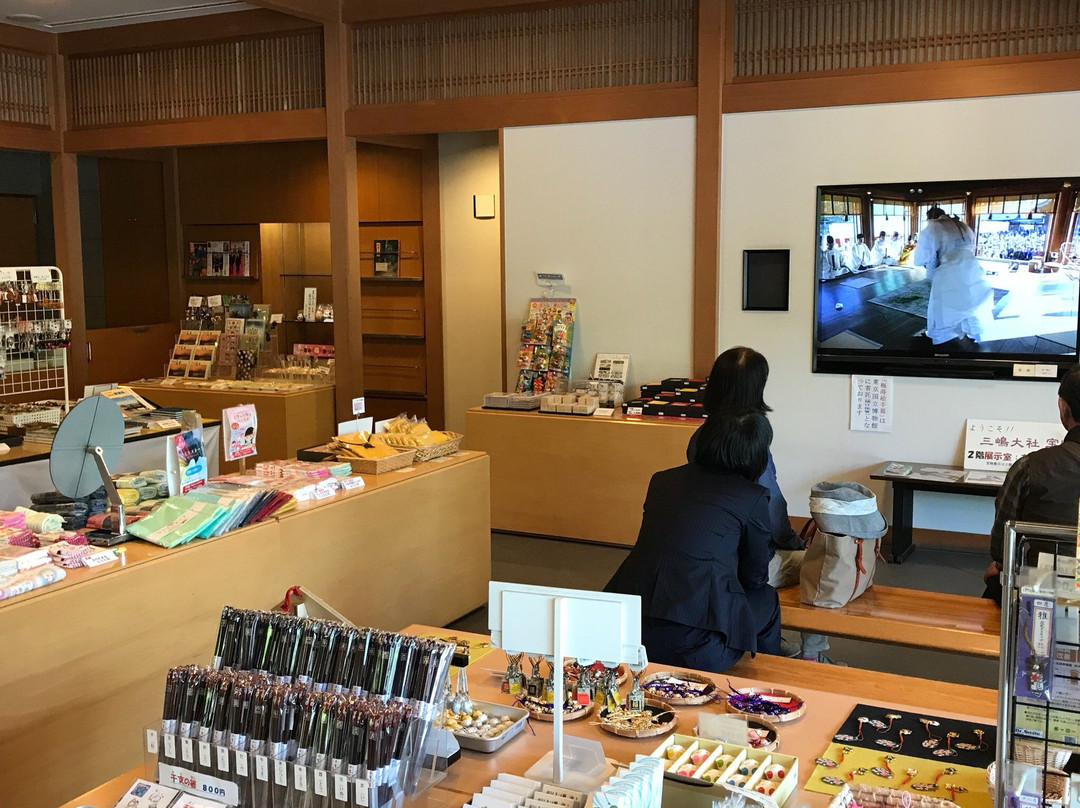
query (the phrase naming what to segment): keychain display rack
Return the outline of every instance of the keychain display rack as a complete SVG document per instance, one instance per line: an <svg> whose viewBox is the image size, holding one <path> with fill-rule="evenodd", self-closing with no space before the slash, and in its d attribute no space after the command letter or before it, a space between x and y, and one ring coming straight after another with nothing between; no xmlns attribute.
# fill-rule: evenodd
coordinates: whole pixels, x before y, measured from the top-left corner
<svg viewBox="0 0 1080 808"><path fill-rule="evenodd" d="M999 675L998 728L995 770L991 785L996 805L1023 808L1070 808L1070 777L1061 770L1072 753L1080 752L1080 734L1072 727L1080 727L1080 701L1061 691L1069 679L1058 666L1080 658L1080 638L1074 630L1060 637L1055 633L1049 643L1049 659L1033 655L1032 614L1023 622L1021 589L1046 601L1053 621L1065 609L1080 607L1080 595L1072 557L1078 542L1077 528L1009 521L1005 528L1005 548L1002 575L1002 609ZM1029 563L1037 550L1053 558L1053 567L1035 567ZM1049 699L1032 697L1031 690L1051 693ZM1029 691L1021 696L1021 686Z"/></svg>
<svg viewBox="0 0 1080 808"><path fill-rule="evenodd" d="M67 410L68 390L68 373L67 350L70 344L71 322L66 316L62 273L56 267L10 267L0 269L0 399L25 394L50 392L63 401L63 411ZM52 408L56 415L33 420L59 423L60 408Z"/></svg>

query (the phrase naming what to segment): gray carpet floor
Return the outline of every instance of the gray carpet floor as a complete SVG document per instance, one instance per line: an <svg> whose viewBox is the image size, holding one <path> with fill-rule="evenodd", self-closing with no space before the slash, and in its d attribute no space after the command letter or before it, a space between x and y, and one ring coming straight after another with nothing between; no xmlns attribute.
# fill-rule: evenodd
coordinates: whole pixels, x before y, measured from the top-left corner
<svg viewBox="0 0 1080 808"><path fill-rule="evenodd" d="M623 548L492 532L492 579L501 581L592 590L602 588L629 551ZM952 654L844 639L832 639L829 655L854 667L993 688L997 686L997 662ZM983 590L982 573L988 561L985 553L919 548L903 565L878 564L875 581L883 585L948 593L978 596ZM456 630L489 633L486 607L461 618L448 626ZM785 632L785 637L798 643L798 634Z"/></svg>

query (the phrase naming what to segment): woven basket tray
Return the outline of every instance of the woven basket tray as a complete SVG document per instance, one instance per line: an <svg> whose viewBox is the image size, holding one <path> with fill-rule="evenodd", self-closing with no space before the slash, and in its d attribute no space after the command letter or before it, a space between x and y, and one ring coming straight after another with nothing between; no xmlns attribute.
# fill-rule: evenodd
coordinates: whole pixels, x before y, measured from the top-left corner
<svg viewBox="0 0 1080 808"><path fill-rule="evenodd" d="M453 454L459 451L463 439L463 435L459 433L449 432L444 433L452 437L439 445L415 447L416 454L415 459L417 463L429 461L436 458Z"/></svg>
<svg viewBox="0 0 1080 808"><path fill-rule="evenodd" d="M345 461L349 462L354 473L367 474L381 474L410 466L414 461L416 453L415 449L411 448L406 449L393 447L397 453L393 456L375 459L364 459L338 456L338 462Z"/></svg>
<svg viewBox="0 0 1080 808"><path fill-rule="evenodd" d="M1014 751L1013 758L1020 762L1039 766L1063 769L1071 757L1071 752L1050 747L1040 742L1017 740L1014 745Z"/></svg>

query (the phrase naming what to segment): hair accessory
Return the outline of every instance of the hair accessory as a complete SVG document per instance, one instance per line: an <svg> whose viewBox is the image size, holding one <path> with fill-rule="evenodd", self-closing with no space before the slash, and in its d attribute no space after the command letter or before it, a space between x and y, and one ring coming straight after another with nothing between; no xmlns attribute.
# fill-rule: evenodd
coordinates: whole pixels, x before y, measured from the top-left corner
<svg viewBox="0 0 1080 808"><path fill-rule="evenodd" d="M859 730L856 739L862 741L865 727L865 725L869 720L869 719L865 717L858 717L857 719L859 726Z"/></svg>
<svg viewBox="0 0 1080 808"><path fill-rule="evenodd" d="M847 778L851 781L857 776L861 776L867 773L869 770L863 767L859 767L850 771Z"/></svg>
<svg viewBox="0 0 1080 808"><path fill-rule="evenodd" d="M821 779L822 782L828 785L835 786L844 786L844 780L840 778L833 776L823 776Z"/></svg>
<svg viewBox="0 0 1080 808"><path fill-rule="evenodd" d="M908 768L905 773L906 775L905 779L900 783L901 787L910 783L915 776L917 776L918 772L915 768Z"/></svg>
<svg viewBox="0 0 1080 808"><path fill-rule="evenodd" d="M959 736L959 732L948 732L946 736L947 744L946 748L942 749L936 749L932 754L937 757L949 757L956 756L958 753L954 750L951 747L953 740Z"/></svg>
<svg viewBox="0 0 1080 808"><path fill-rule="evenodd" d="M875 725L879 726L879 732L886 732L890 731L895 720L903 718L901 714L886 714L885 717L888 721L887 725L880 722L875 722Z"/></svg>
<svg viewBox="0 0 1080 808"><path fill-rule="evenodd" d="M871 768L870 772L884 779L892 779L895 773L891 770L890 765L891 761L895 759L894 756L888 755L884 757L884 766Z"/></svg>
<svg viewBox="0 0 1080 808"><path fill-rule="evenodd" d="M968 789L964 787L955 784L947 783L942 786L950 792L950 797L953 802L955 802L957 793L967 793Z"/></svg>
<svg viewBox="0 0 1080 808"><path fill-rule="evenodd" d="M927 718L920 718L919 722L923 724L926 730L928 738L921 744L926 748L936 748L940 741L940 737L933 734L931 727L935 727L940 725L938 721Z"/></svg>

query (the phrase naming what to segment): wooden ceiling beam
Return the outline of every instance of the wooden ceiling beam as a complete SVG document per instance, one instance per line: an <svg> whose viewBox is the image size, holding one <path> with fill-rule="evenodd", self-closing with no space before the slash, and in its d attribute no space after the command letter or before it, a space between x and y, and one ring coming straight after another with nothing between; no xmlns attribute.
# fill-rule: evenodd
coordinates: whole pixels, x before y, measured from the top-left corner
<svg viewBox="0 0 1080 808"><path fill-rule="evenodd" d="M589 4L597 0L427 0L406 4L398 0L342 0L342 16L345 23L361 23L481 12L504 11L542 7L553 7Z"/></svg>
<svg viewBox="0 0 1080 808"><path fill-rule="evenodd" d="M267 9L234 12L64 33L59 35L59 51L66 55L127 51L175 46L192 43L314 28L318 26L310 21Z"/></svg>
<svg viewBox="0 0 1080 808"><path fill-rule="evenodd" d="M274 11L321 23L333 22L339 18L339 10L340 0L247 0L250 4Z"/></svg>
<svg viewBox="0 0 1080 808"><path fill-rule="evenodd" d="M55 34L26 27L0 23L0 47L28 52L44 54L56 54L58 49L57 35Z"/></svg>

